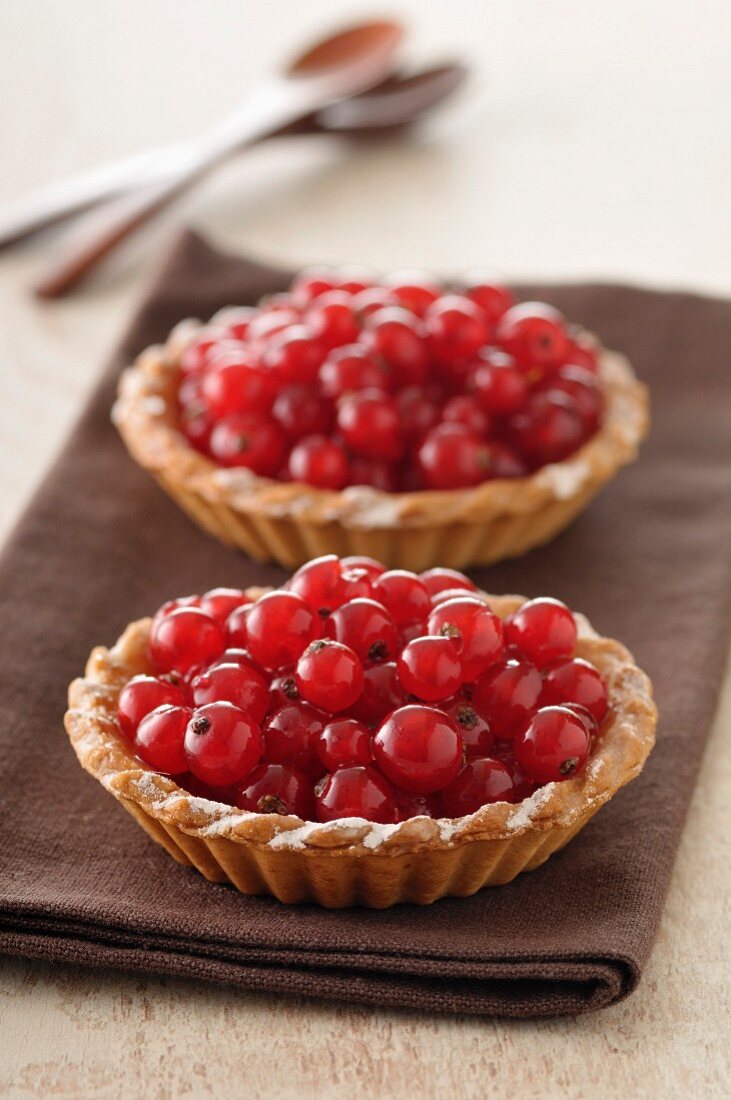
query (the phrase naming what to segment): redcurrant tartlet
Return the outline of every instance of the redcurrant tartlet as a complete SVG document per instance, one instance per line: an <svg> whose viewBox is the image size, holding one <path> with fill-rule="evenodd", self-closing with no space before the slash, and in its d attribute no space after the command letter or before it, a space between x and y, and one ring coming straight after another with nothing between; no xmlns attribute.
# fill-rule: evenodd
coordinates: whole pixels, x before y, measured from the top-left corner
<svg viewBox="0 0 731 1100"><path fill-rule="evenodd" d="M483 275L468 276L449 288L416 273L398 273L377 282L360 271L344 268L301 272L286 293L263 299L257 306L228 307L205 324L190 320L177 325L164 346L149 347L122 377L113 416L131 453L202 527L257 559L298 566L315 553L370 554L392 567L421 570L438 564L458 568L515 556L549 540L569 523L620 467L634 460L648 424L648 394L623 357L604 348L546 304L515 301L510 291Z"/></svg>
<svg viewBox="0 0 731 1100"><path fill-rule="evenodd" d="M586 621L556 599L487 596L454 569L434 568L420 575L390 569L371 559L327 556L308 562L279 590L221 588L167 602L152 617L131 624L112 648L94 649L83 678L70 685L66 726L78 759L176 860L249 894L271 894L287 903L314 901L331 908L359 904L375 907L467 895L537 867L572 838L601 806L640 771L654 742L656 715L649 681L619 642L597 636Z"/></svg>

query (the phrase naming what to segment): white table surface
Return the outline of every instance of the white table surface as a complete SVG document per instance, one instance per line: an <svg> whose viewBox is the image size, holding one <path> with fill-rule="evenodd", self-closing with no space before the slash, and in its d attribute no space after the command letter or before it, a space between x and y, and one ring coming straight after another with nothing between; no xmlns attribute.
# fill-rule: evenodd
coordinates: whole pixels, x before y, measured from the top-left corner
<svg viewBox="0 0 731 1100"><path fill-rule="evenodd" d="M47 240L0 254L0 535L9 531L68 429L176 225L191 222L225 245L289 263L356 261L381 269L407 266L441 270L490 265L513 277L614 279L727 294L731 288L730 241L731 18L728 0L614 0L456 0L436 5L403 0L391 7L411 24L413 59L469 58L476 76L461 100L408 139L352 149L329 139L298 139L263 147L227 166L112 262L84 291L60 303L38 303L27 293L51 242ZM72 1097L396 1097L712 1097L729 1095L731 1022L727 939L731 769L724 731L731 719L730 678L690 813L657 946L639 991L619 1007L576 1020L516 1023L432 1017L310 1004L175 981L0 960L0 1095ZM0 0L0 202L99 160L201 133L236 101L269 64L317 27L389 7L379 2L212 0L48 0L34 4Z"/></svg>

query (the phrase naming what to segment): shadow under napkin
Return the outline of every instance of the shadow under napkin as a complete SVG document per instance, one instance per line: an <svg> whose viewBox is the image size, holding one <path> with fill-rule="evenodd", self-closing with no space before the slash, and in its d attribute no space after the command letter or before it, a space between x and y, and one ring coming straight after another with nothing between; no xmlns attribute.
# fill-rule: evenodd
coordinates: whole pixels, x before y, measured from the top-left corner
<svg viewBox="0 0 731 1100"><path fill-rule="evenodd" d="M600 334L607 345L627 353L652 390L654 427L637 465L622 472L568 532L526 558L472 574L489 591L554 594L588 615L599 629L626 642L654 680L661 718L657 747L640 779L618 795L562 853L510 885L425 908L403 906L382 912L288 907L208 883L160 851L98 784L80 770L61 725L67 683L81 671L91 646L114 640L128 621L148 613L170 596L215 586L281 582L281 569L251 562L200 532L129 458L108 419L118 371L144 345L162 338L182 316L207 316L225 304L248 302L285 286L289 274L215 251L193 233L183 236L68 441L0 558L0 664L5 715L0 732L0 951L29 957L191 976L241 986L415 1009L523 1016L568 1014L609 1005L635 988L654 942L682 826L723 673L731 621L731 379L725 359L731 340L731 303L684 294L595 285L520 287L521 296L541 296Z"/></svg>

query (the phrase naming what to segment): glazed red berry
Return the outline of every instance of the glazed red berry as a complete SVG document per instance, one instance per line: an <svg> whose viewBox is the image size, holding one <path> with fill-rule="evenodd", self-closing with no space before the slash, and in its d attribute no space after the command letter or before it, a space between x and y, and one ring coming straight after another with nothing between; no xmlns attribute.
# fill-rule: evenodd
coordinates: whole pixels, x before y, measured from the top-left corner
<svg viewBox="0 0 731 1100"><path fill-rule="evenodd" d="M305 308L322 295L335 289L337 284L337 276L332 269L324 267L310 267L303 270L296 276L291 285L290 291L293 303L299 308Z"/></svg>
<svg viewBox="0 0 731 1100"><path fill-rule="evenodd" d="M354 571L367 574L369 580L374 581L383 574L386 570L384 565L371 557L365 556L353 555L340 559L341 569L346 573L351 573Z"/></svg>
<svg viewBox="0 0 731 1100"><path fill-rule="evenodd" d="M468 298L455 295L444 295L427 308L424 318L430 348L432 353L439 362L446 364L473 358L489 338L490 330L480 309Z"/></svg>
<svg viewBox="0 0 731 1100"><path fill-rule="evenodd" d="M499 320L496 332L496 338L501 347L526 369L536 371L541 377L543 369L558 366L565 361L569 348L569 340L562 315L550 306L537 302L525 302L510 308Z"/></svg>
<svg viewBox="0 0 731 1100"><path fill-rule="evenodd" d="M224 626L230 614L237 608L252 603L251 599L240 589L220 587L206 592L200 599L200 609L214 619L220 624Z"/></svg>
<svg viewBox="0 0 731 1100"><path fill-rule="evenodd" d="M288 589L301 597L323 618L327 617L333 610L349 599L366 598L371 596L371 586L367 570L355 568L346 568L336 555L326 555L319 558L313 559L298 569L288 583Z"/></svg>
<svg viewBox="0 0 731 1100"><path fill-rule="evenodd" d="M354 486L362 485L367 486L386 492L395 492L398 487L398 480L395 468L390 464L373 459L364 458L359 456L354 456L350 462L350 472L349 483Z"/></svg>
<svg viewBox="0 0 731 1100"><path fill-rule="evenodd" d="M189 769L196 777L212 786L223 786L235 783L248 774L261 758L263 746L259 725L231 702L217 701L201 707L195 711L188 722L184 739L185 753Z"/></svg>
<svg viewBox="0 0 731 1100"><path fill-rule="evenodd" d="M317 778L322 774L323 768L316 751L316 742L327 721L328 716L301 700L296 702L287 702L272 714L266 722L263 730L265 760L270 763L284 764L294 768L313 778Z"/></svg>
<svg viewBox="0 0 731 1100"><path fill-rule="evenodd" d="M316 379L325 355L325 349L315 337L313 331L305 325L292 325L277 333L267 342L264 361L272 376L280 384L312 384Z"/></svg>
<svg viewBox="0 0 731 1100"><path fill-rule="evenodd" d="M372 314L383 308L399 305L398 298L387 288L380 286L372 286L358 292L353 298L353 307L357 315L362 321Z"/></svg>
<svg viewBox="0 0 731 1100"><path fill-rule="evenodd" d="M302 482L321 489L340 490L351 480L348 459L344 450L337 442L322 435L312 435L300 441L291 451L288 462L288 473L293 481Z"/></svg>
<svg viewBox="0 0 731 1100"><path fill-rule="evenodd" d="M354 704L362 692L364 679L362 663L351 648L326 638L311 642L299 659L295 669L295 681L303 699L329 713L337 713L345 710Z"/></svg>
<svg viewBox="0 0 731 1100"><path fill-rule="evenodd" d="M441 809L438 802L438 795L419 795L395 790L396 814L396 820L400 822L421 816L432 818L441 817Z"/></svg>
<svg viewBox="0 0 731 1100"><path fill-rule="evenodd" d="M465 755L467 760L489 755L494 743L494 738L490 725L468 699L462 699L449 705L443 704L441 708L456 722L462 736Z"/></svg>
<svg viewBox="0 0 731 1100"><path fill-rule="evenodd" d="M210 438L215 422L205 407L196 402L183 406L180 415L181 428L189 443L195 448L205 454L209 454Z"/></svg>
<svg viewBox="0 0 731 1100"><path fill-rule="evenodd" d="M431 707L409 704L392 713L380 726L373 739L373 752L376 763L385 776L401 790L417 794L428 794L443 788L455 778L461 768L463 756L462 738L456 723L447 715Z"/></svg>
<svg viewBox="0 0 731 1100"><path fill-rule="evenodd" d="M235 609L230 614L226 621L225 627L226 631L227 646L246 650L248 638L247 633L247 624L248 616L252 608L253 604L245 604Z"/></svg>
<svg viewBox="0 0 731 1100"><path fill-rule="evenodd" d="M398 392L395 398L401 432L406 440L411 444L420 442L430 429L437 425L440 418L440 411L435 401L431 399L427 390L423 386L412 385L405 387Z"/></svg>
<svg viewBox="0 0 731 1100"><path fill-rule="evenodd" d="M396 662L383 662L364 669L364 682L362 694L350 710L351 716L369 726L379 723L387 714L400 707L406 702L406 693L399 679Z"/></svg>
<svg viewBox="0 0 731 1100"><path fill-rule="evenodd" d="M395 658L399 647L399 635L393 620L383 605L371 599L356 599L347 602L333 612L327 623L327 632L330 637L352 649L364 664Z"/></svg>
<svg viewBox="0 0 731 1100"><path fill-rule="evenodd" d="M594 373L598 370L600 349L594 339L589 335L582 332L578 333L574 332L573 337L570 341L566 359L567 363L573 365L584 368Z"/></svg>
<svg viewBox="0 0 731 1100"><path fill-rule="evenodd" d="M321 391L327 398L336 399L348 393L361 391L367 389L387 390L390 386L390 373L358 345L356 344L333 349L318 371Z"/></svg>
<svg viewBox="0 0 731 1100"><path fill-rule="evenodd" d="M258 314L250 321L247 332L247 340L259 350L278 333L284 331L287 327L298 324L302 318L298 309L290 308L283 304L279 305L275 304L259 310Z"/></svg>
<svg viewBox="0 0 731 1100"><path fill-rule="evenodd" d="M420 574L420 580L431 598L446 590L461 589L472 592L477 592L477 586L465 575L459 571L443 567L434 567Z"/></svg>
<svg viewBox="0 0 731 1100"><path fill-rule="evenodd" d="M228 701L236 706L257 723L261 723L269 710L270 702L268 685L263 675L251 667L243 667L237 663L217 664L203 672L193 679L191 686L193 701L197 707L218 701Z"/></svg>
<svg viewBox="0 0 731 1100"><path fill-rule="evenodd" d="M280 389L272 409L272 416L290 440L294 441L310 435L320 435L329 433L334 422L334 411L331 403L325 401L310 387L299 385L291 385Z"/></svg>
<svg viewBox="0 0 731 1100"><path fill-rule="evenodd" d="M507 310L513 306L515 300L513 294L496 280L495 276L488 272L471 272L462 281L462 293L478 306L487 325L492 329Z"/></svg>
<svg viewBox="0 0 731 1100"><path fill-rule="evenodd" d="M280 708L300 699L300 695L294 677L293 671L287 671L272 678L269 687L270 704L269 711L273 712Z"/></svg>
<svg viewBox="0 0 731 1100"><path fill-rule="evenodd" d="M221 328L209 327L200 330L187 344L181 354L179 362L181 371L185 374L200 372L208 365L211 354L221 349L224 341L226 341L226 331ZM228 346L239 346L237 341L235 345L229 342Z"/></svg>
<svg viewBox="0 0 731 1100"><path fill-rule="evenodd" d="M421 323L405 309L394 307L376 311L367 318L362 340L369 353L381 360L389 367L398 385L423 384L429 377L430 356L425 331Z"/></svg>
<svg viewBox="0 0 731 1100"><path fill-rule="evenodd" d="M180 706L183 702L183 695L179 687L151 676L140 675L132 678L121 690L118 702L117 718L122 733L129 738L133 737L142 719L153 710L163 706Z"/></svg>
<svg viewBox="0 0 731 1100"><path fill-rule="evenodd" d="M442 291L438 283L425 272L404 270L393 272L383 278L382 283L389 291L403 308L410 311L419 316L423 316L431 304L438 299Z"/></svg>
<svg viewBox="0 0 731 1100"><path fill-rule="evenodd" d="M504 645L502 622L485 604L469 596L441 602L429 615L428 630L430 634L439 635L451 640L456 648L461 665L463 682L469 683L475 680L502 656Z"/></svg>
<svg viewBox="0 0 731 1100"><path fill-rule="evenodd" d="M397 408L392 397L380 391L366 390L361 392L344 396L338 404L337 415L337 424L347 445L357 454L369 458L383 458L389 461L397 461L403 450L403 441L400 430Z"/></svg>
<svg viewBox="0 0 731 1100"><path fill-rule="evenodd" d="M255 308L247 306L239 307L226 307L218 312L212 320L214 324L223 327L230 337L239 341L243 341L247 338L249 325L259 311Z"/></svg>
<svg viewBox="0 0 731 1100"><path fill-rule="evenodd" d="M187 724L191 714L188 708L177 705L163 705L149 712L140 722L134 735L134 745L137 755L156 770L164 774L177 775L188 770L187 758L184 749L184 737Z"/></svg>
<svg viewBox="0 0 731 1100"><path fill-rule="evenodd" d="M529 662L510 659L497 662L476 681L472 693L472 704L489 723L495 735L500 738L509 739L528 722L537 709L542 688L542 680L539 670Z"/></svg>
<svg viewBox="0 0 731 1100"><path fill-rule="evenodd" d="M341 291L334 290L320 295L307 311L305 318L314 338L327 349L346 344L351 344L358 338L360 327L349 295Z"/></svg>
<svg viewBox="0 0 731 1100"><path fill-rule="evenodd" d="M207 665L222 653L226 646L226 636L220 624L196 606L177 608L152 624L150 636L150 653L157 668L164 672L175 670L184 673L195 667Z"/></svg>
<svg viewBox="0 0 731 1100"><path fill-rule="evenodd" d="M492 463L490 447L481 437L458 424L444 423L429 431L417 453L418 467L427 486L433 489L449 490L476 486L490 476Z"/></svg>
<svg viewBox="0 0 731 1100"><path fill-rule="evenodd" d="M548 597L543 597L526 602L505 620L505 643L517 648L527 659L541 669L554 662L571 657L576 647L577 629L573 614L565 604L558 600Z"/></svg>
<svg viewBox="0 0 731 1100"><path fill-rule="evenodd" d="M320 624L316 615L304 600L294 592L278 590L261 597L248 611L246 618L246 645L254 660L264 668L275 669L293 665L310 642L320 634Z"/></svg>
<svg viewBox="0 0 731 1100"><path fill-rule="evenodd" d="M550 666L546 669L543 679L542 705L557 705L575 703L587 709L593 716L597 723L601 723L607 711L608 695L606 686L598 670L589 662L580 658L573 658Z"/></svg>
<svg viewBox="0 0 731 1100"><path fill-rule="evenodd" d="M482 757L468 762L462 769L456 779L442 790L440 797L443 810L446 816L454 818L472 814L485 804L503 801L512 802L514 798L514 789L512 777L506 766L498 760Z"/></svg>
<svg viewBox="0 0 731 1100"><path fill-rule="evenodd" d="M382 824L393 824L396 820L396 808L393 790L387 780L372 767L354 766L339 769L326 777L316 789L316 812L318 821L327 822L343 818L359 818Z"/></svg>
<svg viewBox="0 0 731 1100"><path fill-rule="evenodd" d="M199 595L188 595L190 596L181 597L167 601L162 605L158 609L153 616L151 624L151 632L153 632L162 619L166 617L175 610L185 607L199 607L201 598Z"/></svg>
<svg viewBox="0 0 731 1100"><path fill-rule="evenodd" d="M577 703L569 702L559 704L574 714L582 721L589 737L590 745L593 743L599 732L599 724L593 714L585 707Z"/></svg>
<svg viewBox="0 0 731 1100"><path fill-rule="evenodd" d="M560 368L547 379L542 385L547 393L561 392L567 395L581 418L586 432L593 433L598 427L601 421L603 409L603 397L595 374L586 368L573 365L568 365Z"/></svg>
<svg viewBox="0 0 731 1100"><path fill-rule="evenodd" d="M534 468L564 460L580 446L587 434L581 414L575 402L565 393L555 390L533 393L523 410L510 420L511 437L527 460Z"/></svg>
<svg viewBox="0 0 731 1100"><path fill-rule="evenodd" d="M259 765L250 772L237 791L235 803L239 808L255 813L293 815L305 820L314 820L314 796L311 782L307 776L290 767L280 764L265 763Z"/></svg>
<svg viewBox="0 0 731 1100"><path fill-rule="evenodd" d="M253 661L251 656L245 648L234 646L229 646L215 661L208 665L208 670L222 664L234 664L246 668L252 668L258 671L257 667Z"/></svg>
<svg viewBox="0 0 731 1100"><path fill-rule="evenodd" d="M371 734L364 724L352 718L342 718L328 722L315 741L316 750L324 769L331 772L341 767L372 764L371 741Z"/></svg>
<svg viewBox="0 0 731 1100"><path fill-rule="evenodd" d="M232 351L216 354L203 378L202 392L211 414L217 418L240 413L266 413L271 409L276 393L276 378L272 373L255 362L244 347L240 352Z"/></svg>
<svg viewBox="0 0 731 1100"><path fill-rule="evenodd" d="M454 694L462 682L462 667L457 648L450 638L425 636L417 638L409 642L402 651L397 661L399 677L406 691L425 701L436 702L447 698Z"/></svg>
<svg viewBox="0 0 731 1100"><path fill-rule="evenodd" d="M516 759L525 772L541 784L568 779L583 768L589 754L589 736L581 719L566 708L558 706L542 708L531 720L523 732L516 737L514 748Z"/></svg>
<svg viewBox="0 0 731 1100"><path fill-rule="evenodd" d="M525 374L509 356L491 350L486 352L482 358L478 359L468 380L468 386L487 413L496 416L510 415L519 411L525 404L529 393L529 384Z"/></svg>
<svg viewBox="0 0 731 1100"><path fill-rule="evenodd" d="M431 608L430 598L425 584L414 574L404 570L390 570L383 573L373 585L373 595L388 611L397 626L402 627L412 623L425 623Z"/></svg>
<svg viewBox="0 0 731 1100"><path fill-rule="evenodd" d="M487 415L475 399L468 395L457 395L446 402L442 411L442 422L447 423L453 423L464 426L468 431L477 435L486 435L490 428L490 422Z"/></svg>
<svg viewBox="0 0 731 1100"><path fill-rule="evenodd" d="M212 456L220 465L230 467L247 467L260 476L274 477L281 467L286 451L286 438L280 427L270 418L251 413L242 413L221 418L216 424L210 437L210 448Z"/></svg>

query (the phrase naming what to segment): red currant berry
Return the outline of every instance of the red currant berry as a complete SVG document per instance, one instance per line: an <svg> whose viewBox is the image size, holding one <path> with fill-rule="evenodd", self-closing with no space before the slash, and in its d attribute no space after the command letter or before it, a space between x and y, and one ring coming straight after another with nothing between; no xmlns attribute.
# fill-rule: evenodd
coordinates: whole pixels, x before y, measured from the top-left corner
<svg viewBox="0 0 731 1100"><path fill-rule="evenodd" d="M499 416L515 414L525 405L529 391L529 385L526 377L510 357L490 349L479 359L467 383L469 389L473 391L482 408L489 414Z"/></svg>
<svg viewBox="0 0 731 1100"><path fill-rule="evenodd" d="M542 688L542 681L538 669L531 663L510 659L498 662L486 671L475 683L472 695L472 703L478 711L489 723L496 736L509 740L518 729L525 725L537 709Z"/></svg>
<svg viewBox="0 0 731 1100"><path fill-rule="evenodd" d="M279 764L261 764L248 774L236 794L235 804L240 808L255 813L289 815L296 816L306 821L314 819L314 797L312 787L308 777L292 768Z"/></svg>
<svg viewBox="0 0 731 1100"><path fill-rule="evenodd" d="M590 334L575 330L570 341L566 359L567 363L584 368L594 373L599 369L599 354L600 350L595 340Z"/></svg>
<svg viewBox="0 0 731 1100"><path fill-rule="evenodd" d="M395 492L399 486L396 472L392 466L385 462L380 462L376 460L355 456L350 463L350 473L349 484L353 486L359 485L372 487L383 492Z"/></svg>
<svg viewBox="0 0 731 1100"><path fill-rule="evenodd" d="M462 281L462 293L478 306L488 326L492 329L507 310L513 306L515 301L513 294L498 282L490 272L471 272Z"/></svg>
<svg viewBox="0 0 731 1100"><path fill-rule="evenodd" d="M494 478L516 478L526 476L529 472L527 464L515 452L505 445L493 442L491 446L492 462L492 473Z"/></svg>
<svg viewBox="0 0 731 1100"><path fill-rule="evenodd" d="M217 622L197 607L180 607L152 624L150 636L150 652L156 667L162 671L176 670L184 673L197 666L208 664L222 653L226 645L226 637L222 628Z"/></svg>
<svg viewBox="0 0 731 1100"><path fill-rule="evenodd" d="M419 316L423 316L427 310L439 297L441 293L441 287L433 278L424 272L416 271L396 271L388 275L382 280L383 284L403 308L412 312Z"/></svg>
<svg viewBox="0 0 731 1100"><path fill-rule="evenodd" d="M468 700L459 700L449 706L442 705L442 709L456 722L462 736L466 760L487 756L490 752L493 746L494 739L490 725Z"/></svg>
<svg viewBox="0 0 731 1100"><path fill-rule="evenodd" d="M474 813L485 804L504 801L513 802L514 790L512 778L506 766L498 760L484 757L472 760L463 767L459 774L440 794L443 810L448 817L456 818Z"/></svg>
<svg viewBox="0 0 731 1100"><path fill-rule="evenodd" d="M306 320L315 339L327 349L346 344L353 344L358 338L360 329L350 296L342 291L334 290L320 295L307 311Z"/></svg>
<svg viewBox="0 0 731 1100"><path fill-rule="evenodd" d="M194 712L187 725L184 742L189 769L196 777L212 786L226 786L237 782L250 772L260 759L263 751L263 742L258 724L232 703L224 701L217 701L204 706Z"/></svg>
<svg viewBox="0 0 731 1100"><path fill-rule="evenodd" d="M316 742L327 721L327 715L302 701L286 703L271 715L264 728L265 758L267 762L287 765L296 769L313 778L317 778L322 774L323 768L316 751Z"/></svg>
<svg viewBox="0 0 731 1100"><path fill-rule="evenodd" d="M443 700L454 694L462 682L462 667L456 647L450 638L430 637L419 637L407 643L397 661L400 680L406 690L420 699L431 702Z"/></svg>
<svg viewBox="0 0 731 1100"><path fill-rule="evenodd" d="M216 418L243 413L267 413L271 407L276 394L276 380L273 374L253 361L249 352L243 347L240 352L228 351L215 356L203 378L202 393L212 415Z"/></svg>
<svg viewBox="0 0 731 1100"><path fill-rule="evenodd" d="M603 409L603 397L595 374L583 367L570 365L559 368L541 387L541 391L552 394L559 392L566 394L581 418L586 432L593 433L598 427L601 421Z"/></svg>
<svg viewBox="0 0 731 1100"><path fill-rule="evenodd" d="M410 623L425 623L431 608L430 598L426 586L415 574L402 570L390 570L382 574L373 585L373 595L388 611L396 625L401 628Z"/></svg>
<svg viewBox="0 0 731 1100"><path fill-rule="evenodd" d="M251 599L240 589L222 587L210 590L201 597L199 608L223 626L231 613L237 608L252 603Z"/></svg>
<svg viewBox="0 0 731 1100"><path fill-rule="evenodd" d="M523 411L511 419L510 428L513 440L531 465L535 467L562 461L575 451L586 439L586 430L579 410L568 395L559 391L533 393Z"/></svg>
<svg viewBox="0 0 731 1100"><path fill-rule="evenodd" d="M544 673L541 705L559 705L574 703L586 708L593 716L597 723L601 723L607 711L608 703L607 688L598 670L587 661L580 658L574 658L550 666Z"/></svg>
<svg viewBox="0 0 731 1100"><path fill-rule="evenodd" d="M435 402L430 399L427 390L420 386L405 386L395 397L401 433L409 443L420 442L430 429L434 427L439 421L439 410Z"/></svg>
<svg viewBox="0 0 731 1100"><path fill-rule="evenodd" d="M585 707L577 703L569 702L559 704L565 709L569 710L577 716L583 723L589 737L591 747L599 733L599 724L593 714Z"/></svg>
<svg viewBox="0 0 731 1100"><path fill-rule="evenodd" d="M334 411L330 403L325 401L309 387L294 385L281 389L272 408L273 418L291 440L296 440L306 436L328 434L332 428L334 417Z"/></svg>
<svg viewBox="0 0 731 1100"><path fill-rule="evenodd" d="M206 410L199 405L192 403L181 408L180 419L181 429L190 445L204 454L209 454L210 438L215 423Z"/></svg>
<svg viewBox="0 0 731 1100"><path fill-rule="evenodd" d="M239 341L243 341L247 339L249 323L258 315L258 309L248 306L228 307L218 311L212 319L212 323L225 329L232 338Z"/></svg>
<svg viewBox="0 0 731 1100"><path fill-rule="evenodd" d="M575 619L569 608L559 600L547 597L543 597L526 602L505 620L505 638L508 645L515 646L527 659L540 668L544 668L553 662L570 657L576 648L577 630Z"/></svg>
<svg viewBox="0 0 731 1100"><path fill-rule="evenodd" d="M381 824L391 824L396 822L396 810L393 790L388 782L372 767L354 766L339 769L325 778L315 790L317 819L322 823L345 818L358 818Z"/></svg>
<svg viewBox="0 0 731 1100"><path fill-rule="evenodd" d="M393 293L384 287L377 286L368 288L357 293L353 298L353 307L358 317L364 319L380 309L399 305L398 300Z"/></svg>
<svg viewBox="0 0 731 1100"><path fill-rule="evenodd" d="M545 304L537 302L525 302L510 308L499 320L496 335L498 343L525 369L536 368L540 370L557 366L566 361L569 345L564 319L558 311Z"/></svg>
<svg viewBox="0 0 731 1100"><path fill-rule="evenodd" d="M364 681L363 692L351 709L351 716L369 726L375 725L392 711L402 706L406 701L406 694L398 676L397 666L395 662L384 662L364 669Z"/></svg>
<svg viewBox="0 0 731 1100"><path fill-rule="evenodd" d="M440 603L431 613L428 622L429 634L442 636L452 641L456 648L461 665L463 682L469 683L475 680L502 656L504 644L502 622L487 606L469 596Z"/></svg>
<svg viewBox="0 0 731 1100"><path fill-rule="evenodd" d="M288 589L301 597L315 611L323 618L327 617L333 610L349 599L371 597L371 586L366 572L361 570L345 569L336 555L326 555L319 558L313 559L298 569L288 582Z"/></svg>
<svg viewBox="0 0 731 1100"><path fill-rule="evenodd" d="M136 754L157 771L169 775L177 775L188 770L187 759L184 750L184 735L191 712L188 708L177 705L163 705L149 712L140 722L134 735L134 746Z"/></svg>
<svg viewBox="0 0 731 1100"><path fill-rule="evenodd" d="M194 678L191 685L193 700L197 708L217 701L226 701L235 705L258 724L262 722L269 709L270 702L268 685L263 676L252 667L243 667L238 664L216 664Z"/></svg>
<svg viewBox="0 0 731 1100"><path fill-rule="evenodd" d="M293 325L284 329L275 335L267 342L264 359L266 365L272 373L273 377L283 384L294 384L307 385L315 382L325 354L325 349L313 336L312 330L305 325Z"/></svg>
<svg viewBox="0 0 731 1100"><path fill-rule="evenodd" d="M319 735L315 743L318 755L325 770L332 772L341 767L372 764L371 743L371 735L365 725L353 718L341 718L328 723Z"/></svg>
<svg viewBox="0 0 731 1100"><path fill-rule="evenodd" d="M344 292L354 296L372 287L374 280L373 273L366 267L354 264L340 265L336 270L338 288Z"/></svg>
<svg viewBox="0 0 731 1100"><path fill-rule="evenodd" d="M335 400L348 393L369 389L385 390L389 388L390 378L388 372L363 350L360 345L356 344L333 349L319 370L320 385L324 395Z"/></svg>
<svg viewBox="0 0 731 1100"><path fill-rule="evenodd" d="M466 431L462 425L446 423L432 429L425 438L417 453L418 468L427 486L433 489L448 490L476 486L485 480L491 473L491 454L489 446L477 434Z"/></svg>
<svg viewBox="0 0 731 1100"><path fill-rule="evenodd" d="M133 737L142 719L152 711L164 706L180 707L183 702L183 695L179 687L150 676L139 675L132 678L121 690L118 701L117 719L122 733L129 738Z"/></svg>
<svg viewBox="0 0 731 1100"><path fill-rule="evenodd" d="M217 351L221 346L227 344L231 346L233 342L227 341L225 330L220 328L205 328L198 331L185 347L180 357L179 362L180 369L183 374L197 373L205 369L213 352Z"/></svg>
<svg viewBox="0 0 731 1100"><path fill-rule="evenodd" d="M469 578L459 571L441 567L435 567L422 573L420 579L431 598L447 590L460 589L476 593L477 587Z"/></svg>
<svg viewBox="0 0 731 1100"><path fill-rule="evenodd" d="M345 603L335 610L327 623L329 636L353 650L362 662L375 662L395 658L399 643L399 636L393 620L384 606L371 599L357 599Z"/></svg>
<svg viewBox="0 0 731 1100"><path fill-rule="evenodd" d="M423 327L407 310L395 307L376 311L367 318L362 340L367 350L390 368L398 385L423 384L428 378L430 365L428 345Z"/></svg>
<svg viewBox="0 0 731 1100"><path fill-rule="evenodd" d="M276 306L272 307L261 309L256 317L252 318L248 326L247 337L248 343L258 348L264 346L269 339L290 326L299 324L301 318L298 310L284 306Z"/></svg>
<svg viewBox="0 0 731 1100"><path fill-rule="evenodd" d="M442 422L461 425L474 435L486 435L490 428L489 418L475 399L467 395L458 395L450 399L444 406L442 413Z"/></svg>
<svg viewBox="0 0 731 1100"><path fill-rule="evenodd" d="M403 452L403 441L400 431L398 412L393 398L379 391L367 390L359 393L347 395L338 403L337 424L347 444L357 454L371 458L381 458L391 462L397 460Z"/></svg>
<svg viewBox="0 0 731 1100"><path fill-rule="evenodd" d="M456 723L447 715L431 707L409 704L392 713L380 726L373 739L373 752L376 763L385 776L400 789L410 793L428 794L443 788L455 778L461 768L463 756L462 738Z"/></svg>
<svg viewBox="0 0 731 1100"><path fill-rule="evenodd" d="M227 641L227 645L241 649L246 650L248 640L247 633L247 622L249 613L253 605L247 604L234 609L229 616L225 623Z"/></svg>
<svg viewBox="0 0 731 1100"><path fill-rule="evenodd" d="M187 607L199 607L201 597L198 595L191 595L170 600L164 603L155 613L151 622L151 633L155 630L161 620L169 615L174 611L180 608Z"/></svg>
<svg viewBox="0 0 731 1100"><path fill-rule="evenodd" d="M385 566L371 557L354 555L341 559L341 567L343 571L348 572L357 571L366 573L370 581L373 582L385 572Z"/></svg>
<svg viewBox="0 0 731 1100"><path fill-rule="evenodd" d="M286 439L281 429L272 419L250 413L243 413L225 417L217 422L211 434L210 448L213 458L221 465L231 467L247 467L260 476L273 477L281 467L286 451Z"/></svg>
<svg viewBox="0 0 731 1100"><path fill-rule="evenodd" d="M515 740L515 756L521 767L540 784L567 779L582 769L589 754L589 737L586 728L578 716L564 707L544 707L536 713L524 730Z"/></svg>
<svg viewBox="0 0 731 1100"><path fill-rule="evenodd" d="M254 660L263 668L276 669L293 665L305 649L320 634L320 624L316 615L308 604L293 591L276 590L263 596L248 610L246 621L246 645ZM229 639L235 644L229 630Z"/></svg>
<svg viewBox="0 0 731 1100"><path fill-rule="evenodd" d="M320 296L334 290L337 284L337 276L331 268L323 267L311 267L303 270L296 276L291 285L290 290L293 302L298 308L303 309L307 307Z"/></svg>
<svg viewBox="0 0 731 1100"><path fill-rule="evenodd" d="M272 712L292 702L300 700L300 695L295 681L293 672L288 671L272 679L269 687L270 703L269 711Z"/></svg>
<svg viewBox="0 0 731 1100"><path fill-rule="evenodd" d="M293 448L290 454L287 468L289 475L293 481L305 483L321 489L341 490L349 481L349 465L345 451L338 443L324 435L313 435L304 439Z"/></svg>
<svg viewBox="0 0 731 1100"><path fill-rule="evenodd" d="M438 795L423 796L395 790L396 810L396 821L401 822L421 816L432 818L441 816L438 800Z"/></svg>
<svg viewBox="0 0 731 1100"><path fill-rule="evenodd" d="M431 352L439 362L448 364L473 358L481 347L487 342L490 333L480 309L469 299L455 295L445 295L432 304L427 310L424 318Z"/></svg>
<svg viewBox="0 0 731 1100"><path fill-rule="evenodd" d="M305 700L329 713L335 713L346 710L356 702L362 691L364 679L362 663L352 649L340 643L326 639L321 639L311 643L304 652L297 663L295 671L295 679L301 695Z"/></svg>

